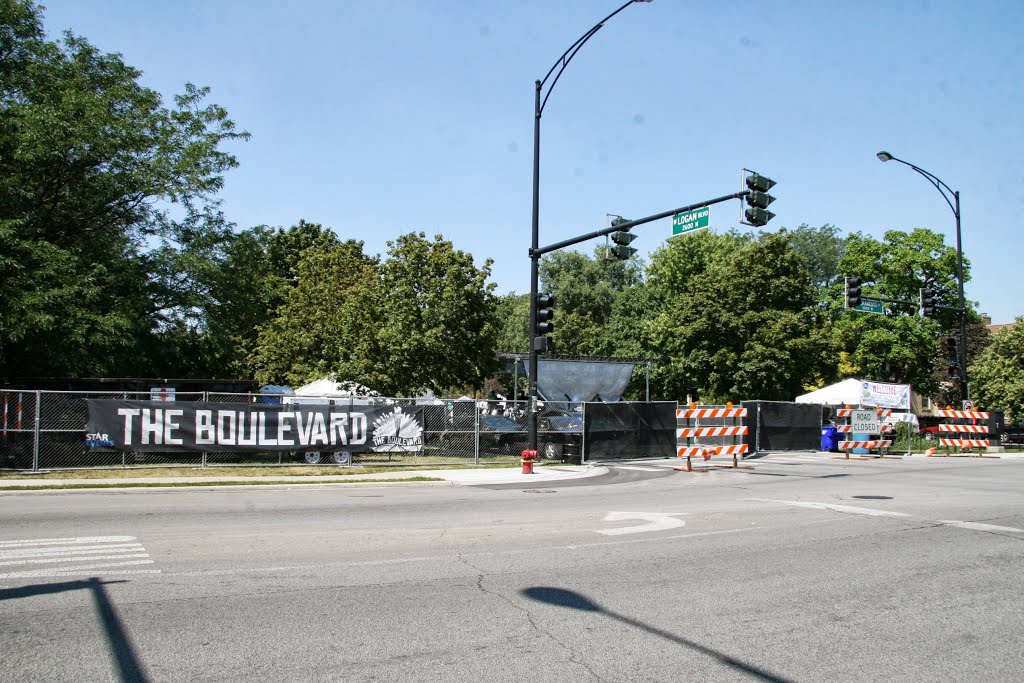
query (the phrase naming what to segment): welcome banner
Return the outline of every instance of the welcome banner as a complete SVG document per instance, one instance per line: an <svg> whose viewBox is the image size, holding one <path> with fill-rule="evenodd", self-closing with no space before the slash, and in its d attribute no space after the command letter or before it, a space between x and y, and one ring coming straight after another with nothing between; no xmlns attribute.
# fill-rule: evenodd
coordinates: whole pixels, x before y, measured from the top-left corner
<svg viewBox="0 0 1024 683"><path fill-rule="evenodd" d="M901 410L910 410L910 385L891 384L862 381L862 393L861 404L867 406L873 406Z"/></svg>
<svg viewBox="0 0 1024 683"><path fill-rule="evenodd" d="M89 399L86 446L98 451L181 452L349 451L405 452L421 450L423 443L423 410L419 407L346 405L246 404Z"/></svg>

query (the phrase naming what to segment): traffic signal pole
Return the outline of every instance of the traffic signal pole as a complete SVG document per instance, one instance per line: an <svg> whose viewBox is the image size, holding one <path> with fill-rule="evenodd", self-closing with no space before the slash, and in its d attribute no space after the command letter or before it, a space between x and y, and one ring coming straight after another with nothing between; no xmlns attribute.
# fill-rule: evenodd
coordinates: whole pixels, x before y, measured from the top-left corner
<svg viewBox="0 0 1024 683"><path fill-rule="evenodd" d="M529 414L527 428L528 450L536 451L538 443L537 436L537 422L538 414L537 403L539 395L537 386L539 349L538 345L545 337L538 335L538 329L539 260L543 255L599 237L622 231L628 231L634 227L682 213L735 199L743 199L751 194L751 189L738 192L633 220L618 222L612 226L542 247L538 246L538 235L537 226L538 208L535 191L533 245L530 250L531 269L529 379L530 397ZM537 116L535 135L535 189L540 175L536 153L539 148L539 115ZM539 105L540 89L538 81L537 96Z"/></svg>

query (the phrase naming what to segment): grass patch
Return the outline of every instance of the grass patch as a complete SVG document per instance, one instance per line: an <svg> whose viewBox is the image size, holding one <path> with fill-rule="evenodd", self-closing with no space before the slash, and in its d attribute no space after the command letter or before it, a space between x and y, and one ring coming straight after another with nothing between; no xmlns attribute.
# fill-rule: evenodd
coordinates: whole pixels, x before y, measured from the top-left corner
<svg viewBox="0 0 1024 683"><path fill-rule="evenodd" d="M0 482L13 481L35 481L51 479L60 480L121 479L125 480L151 478L188 478L198 480L225 477L301 477L330 476L342 478L361 475L444 469L449 470L510 468L518 467L520 463L495 463L478 465L450 465L332 466L314 466L306 465L265 467L229 466L200 467L196 466L178 467L143 467L99 469L50 470L32 474L21 472L0 472Z"/></svg>
<svg viewBox="0 0 1024 683"><path fill-rule="evenodd" d="M296 480L272 480L252 479L244 481L199 481L168 483L146 482L100 483L46 484L31 486L0 485L0 491L22 491L78 489L137 488L192 487L294 485L376 483L436 482L446 481L438 478L417 476L406 478L367 480L363 479L312 480L308 481Z"/></svg>

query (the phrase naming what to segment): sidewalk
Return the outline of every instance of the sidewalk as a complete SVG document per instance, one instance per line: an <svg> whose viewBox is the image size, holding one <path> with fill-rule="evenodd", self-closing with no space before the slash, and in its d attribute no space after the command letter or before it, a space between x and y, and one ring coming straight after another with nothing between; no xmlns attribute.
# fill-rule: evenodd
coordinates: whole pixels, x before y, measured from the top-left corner
<svg viewBox="0 0 1024 683"><path fill-rule="evenodd" d="M56 487L129 488L134 486L157 487L164 485L179 487L191 485L207 488L221 483L232 486L248 484L259 486L305 484L346 484L357 483L385 485L461 485L465 486L562 481L603 475L609 470L601 465L535 466L533 474L523 474L520 468L503 468L415 470L399 470L374 474L285 476L233 476L229 474L211 474L211 476L169 477L154 476L125 478L80 478L71 476L60 479L0 479L0 489L15 487L23 489L52 489ZM436 479L441 481L404 481L424 478Z"/></svg>

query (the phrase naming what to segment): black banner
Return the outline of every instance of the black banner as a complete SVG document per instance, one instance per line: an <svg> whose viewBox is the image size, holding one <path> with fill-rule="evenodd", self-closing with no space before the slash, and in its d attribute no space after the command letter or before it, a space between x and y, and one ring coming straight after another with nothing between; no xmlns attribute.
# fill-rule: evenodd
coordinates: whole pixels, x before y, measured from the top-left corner
<svg viewBox="0 0 1024 683"><path fill-rule="evenodd" d="M423 411L421 407L352 405L340 400L335 404L249 404L88 399L86 447L96 451L181 452L247 452L286 451L414 452L423 449Z"/></svg>

